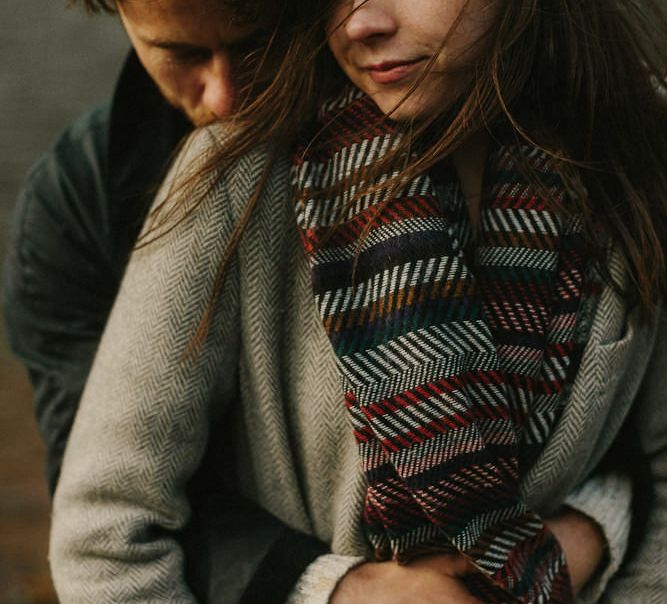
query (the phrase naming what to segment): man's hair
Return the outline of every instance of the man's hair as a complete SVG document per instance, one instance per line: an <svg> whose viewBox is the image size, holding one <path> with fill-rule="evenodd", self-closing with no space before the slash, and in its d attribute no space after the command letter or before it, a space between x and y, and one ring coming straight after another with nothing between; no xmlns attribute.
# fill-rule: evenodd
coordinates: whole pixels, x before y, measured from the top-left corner
<svg viewBox="0 0 667 604"><path fill-rule="evenodd" d="M222 0L222 3L232 10L234 17L246 22L251 22L257 19L260 12L260 8L265 8L260 0L251 1L247 0ZM120 0L68 0L68 6L82 4L88 13L117 13L116 6Z"/></svg>
<svg viewBox="0 0 667 604"><path fill-rule="evenodd" d="M89 13L98 13L102 12L111 13L116 13L116 0L69 0L68 3L69 6L75 5L81 3Z"/></svg>

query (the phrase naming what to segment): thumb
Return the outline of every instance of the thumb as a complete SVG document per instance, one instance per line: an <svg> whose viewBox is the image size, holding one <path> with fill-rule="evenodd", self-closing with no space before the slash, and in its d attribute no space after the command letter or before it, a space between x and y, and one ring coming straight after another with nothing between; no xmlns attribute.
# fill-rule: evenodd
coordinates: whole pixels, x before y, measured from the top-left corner
<svg viewBox="0 0 667 604"><path fill-rule="evenodd" d="M432 556L424 559L424 563L432 567L439 572L456 578L460 578L473 573L478 573L479 571L470 558L459 553L460 554L443 554Z"/></svg>

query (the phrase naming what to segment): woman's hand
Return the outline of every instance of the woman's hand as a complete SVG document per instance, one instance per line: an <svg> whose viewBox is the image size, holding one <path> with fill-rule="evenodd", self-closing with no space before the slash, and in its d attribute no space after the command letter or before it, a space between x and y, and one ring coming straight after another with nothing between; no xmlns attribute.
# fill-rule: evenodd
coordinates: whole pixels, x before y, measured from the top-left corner
<svg viewBox="0 0 667 604"><path fill-rule="evenodd" d="M372 562L365 563L349 571L335 589L331 599L331 604L416 604L482 604L479 600L470 595L461 578L468 574L478 572L464 556L452 554L441 554L419 558L403 566L393 561L376 563Z"/></svg>
<svg viewBox="0 0 667 604"><path fill-rule="evenodd" d="M574 594L577 594L581 589L593 576L604 556L606 545L606 540L598 524L587 516L570 508L564 508L558 515L545 520L545 525L552 531L559 543L565 555L568 566Z"/></svg>
<svg viewBox="0 0 667 604"><path fill-rule="evenodd" d="M468 574L477 572L473 565L462 555L443 554L419 558L403 566L393 561L377 563L371 562L365 563L349 571L336 587L331 599L331 604L413 604L417 601L421 604L483 604L470 594L461 579ZM578 592L594 574L603 558L606 542L600 527L589 517L569 508L564 508L560 514L545 520L545 524L556 537L566 557L574 593Z"/></svg>

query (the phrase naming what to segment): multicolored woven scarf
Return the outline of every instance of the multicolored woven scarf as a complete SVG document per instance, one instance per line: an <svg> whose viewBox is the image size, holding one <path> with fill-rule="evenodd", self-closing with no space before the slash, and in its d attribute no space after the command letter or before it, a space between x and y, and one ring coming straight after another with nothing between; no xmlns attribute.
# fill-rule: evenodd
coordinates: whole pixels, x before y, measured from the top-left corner
<svg viewBox="0 0 667 604"><path fill-rule="evenodd" d="M521 473L534 462L560 414L562 393L577 365L576 320L582 296L585 267L579 221L575 216L565 219L548 208L543 196L517 170L517 154L554 198L566 204L566 192L550 158L542 152L518 147L493 150L488 161L481 225L473 241L464 198L454 169L438 188L427 173L412 180L378 212L381 193L357 191L365 174L399 143L401 135L368 98L354 90L326 105L321 112L320 144L298 146L292 159L297 222L311 265L315 301L336 355L345 388L345 398L368 484L364 520L378 559L406 561L425 552L461 552L482 572L469 582L471 591L486 602L565 603L574 601L562 549L537 514L528 509L520 496Z"/></svg>

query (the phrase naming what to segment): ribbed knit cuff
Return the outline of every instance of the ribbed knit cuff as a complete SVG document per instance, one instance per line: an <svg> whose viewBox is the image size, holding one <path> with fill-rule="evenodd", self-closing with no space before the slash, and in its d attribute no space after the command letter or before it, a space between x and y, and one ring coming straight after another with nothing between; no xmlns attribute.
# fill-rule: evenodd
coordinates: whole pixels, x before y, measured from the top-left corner
<svg viewBox="0 0 667 604"><path fill-rule="evenodd" d="M327 604L337 585L347 572L365 561L364 557L346 556L331 554L327 554L319 557L310 564L297 583L287 600L287 604Z"/></svg>
<svg viewBox="0 0 667 604"><path fill-rule="evenodd" d="M608 545L607 555L594 577L587 583L577 596L577 604L591 604L598 602L610 580L618 570L623 560L627 546L632 517L632 480L625 474L612 472L590 478L568 496L564 503L595 521L600 527Z"/></svg>
<svg viewBox="0 0 667 604"><path fill-rule="evenodd" d="M282 604L289 600L289 595L295 585L310 566L312 561L316 560L328 551L328 547L322 542L316 538L288 528L274 543L262 560L251 581L246 588L240 600L240 604Z"/></svg>

